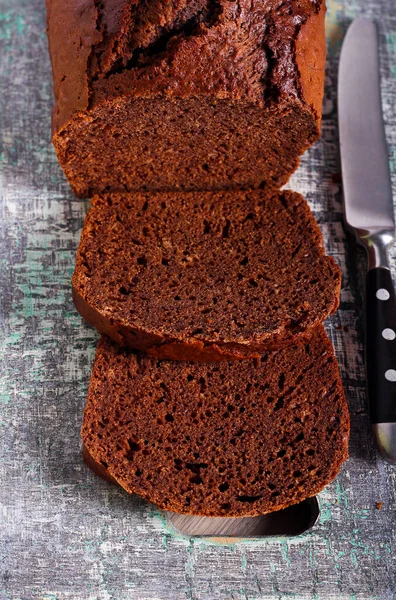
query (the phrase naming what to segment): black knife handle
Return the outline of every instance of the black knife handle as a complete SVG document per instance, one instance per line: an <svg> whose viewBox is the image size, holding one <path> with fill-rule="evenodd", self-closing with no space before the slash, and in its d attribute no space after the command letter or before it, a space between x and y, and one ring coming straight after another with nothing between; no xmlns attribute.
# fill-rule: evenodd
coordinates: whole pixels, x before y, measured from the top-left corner
<svg viewBox="0 0 396 600"><path fill-rule="evenodd" d="M382 423L396 423L396 298L390 270L380 267L368 270L366 284L366 352L367 380L371 422L375 424Z"/></svg>

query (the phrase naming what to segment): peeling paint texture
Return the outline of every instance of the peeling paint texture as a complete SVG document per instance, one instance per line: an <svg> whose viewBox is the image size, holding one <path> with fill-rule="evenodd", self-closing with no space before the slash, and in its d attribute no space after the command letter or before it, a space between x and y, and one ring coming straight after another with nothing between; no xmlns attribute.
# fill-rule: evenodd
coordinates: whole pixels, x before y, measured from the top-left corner
<svg viewBox="0 0 396 600"><path fill-rule="evenodd" d="M350 458L337 480L320 495L321 520L314 530L298 539L277 539L226 544L174 537L155 508L94 477L81 462L79 432L97 336L76 314L71 299L70 276L87 203L74 199L58 165L50 141L50 112L53 100L45 27L45 0L0 0L0 184L1 206L0 271L1 362L0 403L0 600L202 600L390 600L396 598L396 469L381 462L373 448L366 406L363 354L362 304L365 258L343 229L336 121L336 75L340 45L350 19L362 13L378 20L381 33L383 100L393 179L396 193L396 4L394 0L331 0L327 23L329 50L322 140L309 151L289 186L306 195L322 227L327 248L342 267L344 276L340 310L326 324L340 362L352 419ZM392 262L396 267L396 244Z"/></svg>

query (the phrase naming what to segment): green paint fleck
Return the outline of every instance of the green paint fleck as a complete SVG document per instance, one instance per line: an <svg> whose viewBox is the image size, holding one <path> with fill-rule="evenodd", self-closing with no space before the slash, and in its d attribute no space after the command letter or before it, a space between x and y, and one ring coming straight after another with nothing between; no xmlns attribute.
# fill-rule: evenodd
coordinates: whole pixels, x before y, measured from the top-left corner
<svg viewBox="0 0 396 600"><path fill-rule="evenodd" d="M288 566L290 566L291 562L291 560L289 554L289 548L288 541L287 539L283 539L281 545L281 551L282 557Z"/></svg>
<svg viewBox="0 0 396 600"><path fill-rule="evenodd" d="M332 519L332 505L329 501L325 503L321 502L320 509L320 524L324 524L331 521Z"/></svg>
<svg viewBox="0 0 396 600"><path fill-rule="evenodd" d="M341 481L337 479L336 486L336 491L337 495L338 503L341 509L348 510L349 506L347 491L345 489Z"/></svg>
<svg viewBox="0 0 396 600"><path fill-rule="evenodd" d="M247 561L246 556L244 551L242 549L241 554L241 568L243 573L246 573L247 567Z"/></svg>
<svg viewBox="0 0 396 600"><path fill-rule="evenodd" d="M385 32L385 36L386 42L390 52L396 54L396 32L392 31Z"/></svg>
<svg viewBox="0 0 396 600"><path fill-rule="evenodd" d="M193 583L195 567L194 542L194 538L191 538L188 546L186 550L187 552L187 559L185 564L186 596L189 600L194 600L193 589Z"/></svg>

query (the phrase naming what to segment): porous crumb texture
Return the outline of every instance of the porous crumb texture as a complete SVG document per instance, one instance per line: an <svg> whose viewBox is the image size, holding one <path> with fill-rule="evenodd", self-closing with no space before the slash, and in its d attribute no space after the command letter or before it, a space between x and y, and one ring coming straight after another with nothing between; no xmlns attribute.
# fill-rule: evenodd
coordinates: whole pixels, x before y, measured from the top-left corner
<svg viewBox="0 0 396 600"><path fill-rule="evenodd" d="M128 492L138 494L165 510L196 515L234 517L264 514L299 502L320 492L336 475L347 454L349 417L332 345L320 325L308 344L265 354L258 360L204 364L163 361L122 349L104 336L100 341L93 370L82 430L82 440L92 458Z"/></svg>
<svg viewBox="0 0 396 600"><path fill-rule="evenodd" d="M82 197L105 191L223 190L233 188L280 187L299 164L299 157L319 136L325 60L324 0L127 0L87 0L82 10L80 0L47 0L48 33L54 80L55 102L53 117L53 140L59 160L76 194Z"/></svg>
<svg viewBox="0 0 396 600"><path fill-rule="evenodd" d="M278 349L310 335L312 329L337 308L341 281L340 270L331 257L325 255L320 231L305 200L298 194L288 191L269 196L262 191L228 193L140 194L96 196L85 222L72 281L76 306L86 321L119 343L164 358L179 360L215 360L254 357L268 349Z"/></svg>

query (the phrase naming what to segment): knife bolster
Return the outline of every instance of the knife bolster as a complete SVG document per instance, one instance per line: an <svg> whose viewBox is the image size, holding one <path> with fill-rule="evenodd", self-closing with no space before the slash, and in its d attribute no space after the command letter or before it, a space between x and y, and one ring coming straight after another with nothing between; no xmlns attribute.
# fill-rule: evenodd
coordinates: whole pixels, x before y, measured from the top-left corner
<svg viewBox="0 0 396 600"><path fill-rule="evenodd" d="M389 263L388 248L394 241L394 229L384 229L376 228L370 231L366 230L356 230L356 234L361 245L365 247L368 259L368 270L375 268L384 268L389 269L390 267Z"/></svg>

